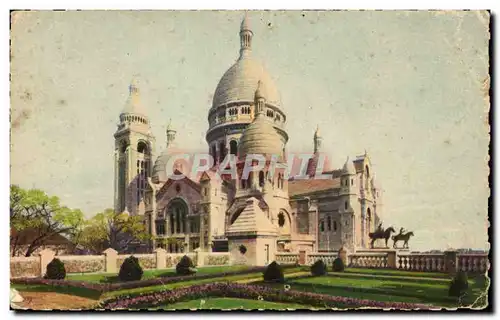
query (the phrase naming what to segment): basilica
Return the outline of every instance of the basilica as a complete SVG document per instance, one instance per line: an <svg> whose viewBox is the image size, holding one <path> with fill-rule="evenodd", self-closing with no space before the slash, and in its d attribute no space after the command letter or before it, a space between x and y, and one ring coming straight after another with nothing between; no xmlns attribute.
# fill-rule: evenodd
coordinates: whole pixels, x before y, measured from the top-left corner
<svg viewBox="0 0 500 320"><path fill-rule="evenodd" d="M300 179L288 178L278 170L276 174L270 174L269 160L260 171L251 172L245 179L240 176L245 156L249 154L262 154L267 161L273 154L282 168L287 164L287 116L301 116L292 114L287 115L272 77L252 55L252 31L247 17L244 17L239 30L240 48L238 59L223 75L217 86L207 115L209 127L206 136L208 152L215 160L212 167L196 176L187 176L182 179L171 179L167 166L171 157L182 150L176 143L176 132L170 123L166 131L166 144L160 148L158 157L153 157L156 153L156 140L151 131L151 123L146 110L141 103L138 84L130 84L129 96L119 117L119 124L114 135L115 143L114 163L115 167L114 193L115 211L142 216L152 238L151 243L137 245L148 252L160 246L170 252L190 252L196 250L215 252L233 252L243 258L247 250L261 255L260 259L267 263L275 252L325 252L338 250L341 246L352 251L369 247L368 233L373 231L379 223L381 208L380 191L375 182L370 158L367 152L347 160L341 168L332 168L322 152L323 141L319 128L311 131L311 157L307 163L307 175L322 174L326 179ZM214 174L229 153L237 158L238 178ZM174 170L181 172L189 170L188 165L176 161Z"/></svg>

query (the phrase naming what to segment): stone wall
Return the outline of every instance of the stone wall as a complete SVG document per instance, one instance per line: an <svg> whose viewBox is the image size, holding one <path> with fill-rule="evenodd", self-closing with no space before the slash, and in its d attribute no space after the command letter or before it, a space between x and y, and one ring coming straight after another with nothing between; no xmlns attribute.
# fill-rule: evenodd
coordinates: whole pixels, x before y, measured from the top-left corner
<svg viewBox="0 0 500 320"><path fill-rule="evenodd" d="M10 259L10 278L25 277L35 277L40 275L40 257L14 257Z"/></svg>
<svg viewBox="0 0 500 320"><path fill-rule="evenodd" d="M10 278L29 277L42 277L47 263L51 261L53 257L60 259L64 264L67 273L118 273L123 261L132 255L118 255L116 251L112 249L107 249L103 255L58 256L55 256L53 251L47 249L41 252L39 256L27 257L12 257L10 260ZM134 254L133 256L137 257L142 268L146 270L159 269L174 268L185 254L167 254L164 249L157 249L153 254ZM229 265L229 253L219 253L198 252L187 254L196 266L210 265ZM198 262L200 256L203 259L199 265Z"/></svg>
<svg viewBox="0 0 500 320"><path fill-rule="evenodd" d="M98 272L105 272L105 263L104 256L87 255L89 256L57 256L63 262L65 267L66 273L75 273Z"/></svg>

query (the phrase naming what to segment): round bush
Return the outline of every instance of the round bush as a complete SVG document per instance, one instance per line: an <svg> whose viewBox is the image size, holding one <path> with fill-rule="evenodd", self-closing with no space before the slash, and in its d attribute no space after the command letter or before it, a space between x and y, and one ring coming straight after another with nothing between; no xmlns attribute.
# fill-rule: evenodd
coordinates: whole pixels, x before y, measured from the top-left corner
<svg viewBox="0 0 500 320"><path fill-rule="evenodd" d="M344 264L341 258L336 258L333 263L333 271L336 272L343 272L345 268Z"/></svg>
<svg viewBox="0 0 500 320"><path fill-rule="evenodd" d="M322 260L318 260L311 266L310 270L312 275L317 276L325 275L327 272L327 268L325 264Z"/></svg>
<svg viewBox="0 0 500 320"><path fill-rule="evenodd" d="M265 271L263 275L264 281L268 282L272 282L283 283L284 281L284 276L283 271L280 265L274 261L270 264L269 264Z"/></svg>
<svg viewBox="0 0 500 320"><path fill-rule="evenodd" d="M136 281L141 279L143 274L143 271L141 266L140 266L138 258L134 257L135 256L131 256L127 258L126 258L122 264L120 268L119 274L118 276L121 281Z"/></svg>
<svg viewBox="0 0 500 320"><path fill-rule="evenodd" d="M46 274L45 274L44 278L49 279L53 279L62 280L66 277L66 272L63 261L62 263L58 258L54 258L47 266Z"/></svg>
<svg viewBox="0 0 500 320"><path fill-rule="evenodd" d="M467 275L465 272L459 271L452 280L449 287L449 296L456 297L460 297L464 295L468 288L468 280Z"/></svg>
<svg viewBox="0 0 500 320"><path fill-rule="evenodd" d="M188 275L196 273L196 270L193 261L186 255L184 255L181 259L176 266L176 273L180 275Z"/></svg>

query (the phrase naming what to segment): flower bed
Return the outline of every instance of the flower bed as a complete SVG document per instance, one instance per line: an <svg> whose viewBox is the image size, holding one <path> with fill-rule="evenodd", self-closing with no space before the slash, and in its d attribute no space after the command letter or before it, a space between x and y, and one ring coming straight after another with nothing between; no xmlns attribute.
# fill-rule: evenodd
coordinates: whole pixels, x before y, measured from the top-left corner
<svg viewBox="0 0 500 320"><path fill-rule="evenodd" d="M132 297L124 296L120 296L101 302L99 309L151 308L159 305L176 303L185 300L192 300L201 298L212 297L226 297L279 302L293 303L322 308L344 308L363 307L388 309L392 308L397 309L429 309L429 306L420 304L393 302L385 302L335 296L282 289L275 289L264 286L257 286L233 283L210 283L172 290L166 290L147 294L143 294Z"/></svg>

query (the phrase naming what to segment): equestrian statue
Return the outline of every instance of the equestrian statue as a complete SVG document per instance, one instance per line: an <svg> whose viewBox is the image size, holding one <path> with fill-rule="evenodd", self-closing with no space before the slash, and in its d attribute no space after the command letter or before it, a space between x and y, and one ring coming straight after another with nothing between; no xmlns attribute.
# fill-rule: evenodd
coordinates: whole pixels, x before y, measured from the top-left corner
<svg viewBox="0 0 500 320"><path fill-rule="evenodd" d="M403 227L400 230L399 234L397 235L392 236L393 244L393 248L397 248L397 242L400 241L404 241L402 249L403 248L408 249L408 242L411 236L414 236L414 233L412 231L405 233L405 231Z"/></svg>
<svg viewBox="0 0 500 320"><path fill-rule="evenodd" d="M371 240L371 247L373 250L375 240L380 239L385 239L385 245L387 249L388 247L388 241L391 236L391 233L395 233L396 232L392 226L384 230L382 226L382 223L380 223L376 231L374 232L369 233L369 235L368 235Z"/></svg>

